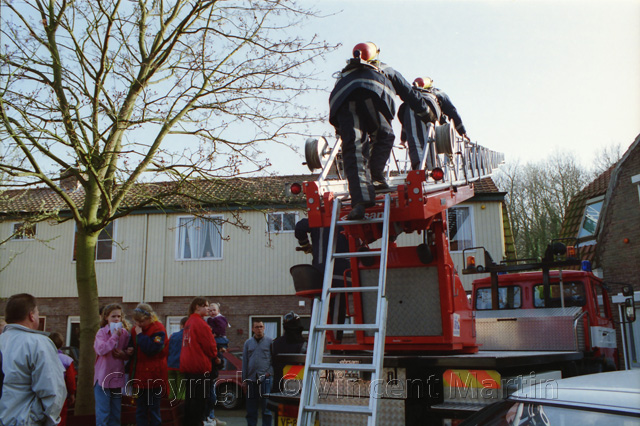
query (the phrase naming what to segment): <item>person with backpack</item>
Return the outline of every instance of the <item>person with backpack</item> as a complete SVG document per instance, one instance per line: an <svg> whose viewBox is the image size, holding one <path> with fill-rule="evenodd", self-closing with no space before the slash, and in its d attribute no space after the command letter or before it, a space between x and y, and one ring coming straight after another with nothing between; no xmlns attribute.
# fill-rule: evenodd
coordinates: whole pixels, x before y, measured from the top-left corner
<svg viewBox="0 0 640 426"><path fill-rule="evenodd" d="M329 120L342 140L342 155L352 203L352 211L347 215L347 220L358 220L364 218L365 208L375 205L375 192L389 189L384 174L384 169L389 158L395 139L391 123L396 113L395 104L396 95L409 104L421 120L427 122L431 119L429 106L413 89L403 76L392 68L378 60L379 49L373 42L357 43L353 50L353 58L347 62L347 66L337 74L337 81L329 97L330 111Z"/></svg>
<svg viewBox="0 0 640 426"><path fill-rule="evenodd" d="M433 80L429 77L419 77L414 80L413 85L413 90L427 102L433 114L433 118L429 121L434 124L441 123L448 119L452 120L456 130L462 137L468 139L465 127L459 114L448 95L443 91L433 86ZM420 164L426 144L429 138L427 124L422 120L417 115L407 103L403 103L399 108L398 115L402 125L401 139L403 143L407 143L412 169L416 170L420 168Z"/></svg>

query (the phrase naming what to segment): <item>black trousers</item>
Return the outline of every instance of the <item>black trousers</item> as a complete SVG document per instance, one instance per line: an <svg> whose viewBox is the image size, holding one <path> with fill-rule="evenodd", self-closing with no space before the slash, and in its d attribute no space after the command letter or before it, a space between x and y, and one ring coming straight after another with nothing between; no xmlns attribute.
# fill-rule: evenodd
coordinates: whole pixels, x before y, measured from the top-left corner
<svg viewBox="0 0 640 426"><path fill-rule="evenodd" d="M391 123L392 117L387 117L384 112L386 107L382 106L382 102L374 93L367 91L355 91L345 102L338 111L336 118L338 124L337 131L342 141L343 162L353 206L360 203L371 205L375 199L375 192L371 181L384 179L384 169L389 158L395 139Z"/></svg>
<svg viewBox="0 0 640 426"><path fill-rule="evenodd" d="M186 381L185 398L185 426L201 426L203 422L207 417L209 413L209 403L212 380L209 374L190 374L185 374Z"/></svg>
<svg viewBox="0 0 640 426"><path fill-rule="evenodd" d="M426 165L427 169L432 169L434 165L435 148L433 144L427 145L430 136L435 139L434 129L432 124L429 125L418 118L413 111L408 107L403 109L402 115L399 117L402 125L402 139L406 140L412 169L415 170L419 169L421 161L423 157L426 148L428 151Z"/></svg>

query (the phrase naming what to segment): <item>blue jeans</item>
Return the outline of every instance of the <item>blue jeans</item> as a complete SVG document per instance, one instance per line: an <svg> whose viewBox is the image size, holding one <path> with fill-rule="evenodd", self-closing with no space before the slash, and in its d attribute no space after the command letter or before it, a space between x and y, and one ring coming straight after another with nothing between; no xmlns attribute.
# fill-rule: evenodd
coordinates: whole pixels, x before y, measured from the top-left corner
<svg viewBox="0 0 640 426"><path fill-rule="evenodd" d="M217 380L212 380L211 387L211 391L210 395L209 402L210 409L208 417L213 419L214 417L215 419L215 406L217 402L217 398L216 391L215 387Z"/></svg>
<svg viewBox="0 0 640 426"><path fill-rule="evenodd" d="M106 388L105 390L97 381L94 387L96 426L120 426L121 422L121 402L122 396L120 388L112 389Z"/></svg>
<svg viewBox="0 0 640 426"><path fill-rule="evenodd" d="M136 426L161 426L162 422L161 417L161 398L163 390L162 388L153 388L149 389L138 389L138 396L136 400Z"/></svg>
<svg viewBox="0 0 640 426"><path fill-rule="evenodd" d="M257 426L258 416L258 409L262 409L262 426L271 426L272 422L272 415L271 411L267 409L266 403L267 399L264 395L268 394L271 390L272 384L272 377L268 377L261 382L251 381L247 380L247 393L246 406L247 412L246 417L248 426Z"/></svg>

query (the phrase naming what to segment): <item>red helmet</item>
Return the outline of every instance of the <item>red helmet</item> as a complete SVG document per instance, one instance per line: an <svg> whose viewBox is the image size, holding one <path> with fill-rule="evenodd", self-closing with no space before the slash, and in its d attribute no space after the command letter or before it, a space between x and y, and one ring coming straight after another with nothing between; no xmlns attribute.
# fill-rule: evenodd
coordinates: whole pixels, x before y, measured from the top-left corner
<svg viewBox="0 0 640 426"><path fill-rule="evenodd" d="M433 80L429 77L419 77L414 80L413 85L423 89L428 89L432 87L433 85Z"/></svg>
<svg viewBox="0 0 640 426"><path fill-rule="evenodd" d="M354 46L353 51L353 57L355 58L359 57L363 60L368 61L374 60L377 56L380 50L377 45L372 42L362 42L364 43L359 43Z"/></svg>

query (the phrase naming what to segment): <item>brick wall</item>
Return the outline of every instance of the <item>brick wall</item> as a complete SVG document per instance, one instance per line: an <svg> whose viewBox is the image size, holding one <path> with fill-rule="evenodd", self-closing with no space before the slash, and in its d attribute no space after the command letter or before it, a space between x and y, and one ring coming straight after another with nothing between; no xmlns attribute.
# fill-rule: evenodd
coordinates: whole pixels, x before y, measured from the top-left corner
<svg viewBox="0 0 640 426"><path fill-rule="evenodd" d="M230 347L242 347L245 340L251 336L249 321L250 316L281 316L292 310L301 315L310 315L312 304L311 300L300 298L294 295L290 296L248 296L216 297L204 295L211 302L221 303L221 312L228 320L232 327L228 329L227 336L230 340ZM46 318L45 330L49 332L60 332L66 339L68 316L80 316L80 311L76 298L37 298L40 315ZM192 297L172 297L164 299L164 303L155 303L151 305L158 315L161 321L166 324L166 316L186 316ZM100 304L118 303L122 305L127 320L131 322L131 315L136 303L122 303L120 298L100 298ZM4 313L5 299L0 304L0 312ZM305 300L305 307L299 306L299 300Z"/></svg>
<svg viewBox="0 0 640 426"><path fill-rule="evenodd" d="M617 179L616 184L605 213L607 217L600 217L603 227L598 237L597 250L596 255L603 272L603 278L609 287L610 295L621 293L623 284L631 284L636 291L640 290L640 274L638 274L638 265L640 257L640 200L638 192L638 184L631 184L631 177L640 173L640 145L636 145L635 150L631 151L623 164ZM620 367L624 365L623 361L621 331L617 325L617 342L620 353ZM614 305L614 317L619 321L617 306Z"/></svg>

